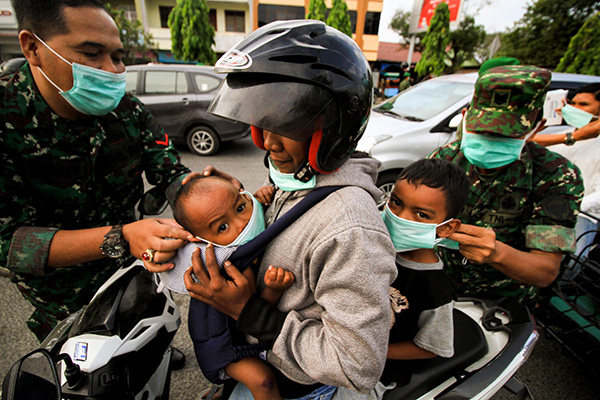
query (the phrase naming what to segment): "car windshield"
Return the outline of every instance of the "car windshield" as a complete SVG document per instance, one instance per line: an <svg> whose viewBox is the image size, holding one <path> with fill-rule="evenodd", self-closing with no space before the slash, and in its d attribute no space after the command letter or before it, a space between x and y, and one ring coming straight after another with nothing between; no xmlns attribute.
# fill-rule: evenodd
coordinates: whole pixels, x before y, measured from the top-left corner
<svg viewBox="0 0 600 400"><path fill-rule="evenodd" d="M473 92L474 85L470 83L443 81L429 80L399 94L376 107L372 110L382 113L389 114L412 121L423 121L435 116L455 103Z"/></svg>

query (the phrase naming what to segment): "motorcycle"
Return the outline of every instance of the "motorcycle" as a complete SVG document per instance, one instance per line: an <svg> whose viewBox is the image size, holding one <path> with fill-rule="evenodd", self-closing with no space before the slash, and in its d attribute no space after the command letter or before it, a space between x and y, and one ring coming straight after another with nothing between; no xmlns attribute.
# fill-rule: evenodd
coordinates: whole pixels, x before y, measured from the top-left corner
<svg viewBox="0 0 600 400"><path fill-rule="evenodd" d="M140 264L134 264L129 267L118 270L98 291L88 305L59 323L40 345L40 347L15 363L5 378L2 386L1 399L28 399L165 400L169 399L170 377L171 342L181 323L179 311L168 288L159 292L154 276Z"/></svg>
<svg viewBox="0 0 600 400"><path fill-rule="evenodd" d="M383 400L421 400L430 399L449 400L476 399L480 400L489 399L503 387L520 399L533 398L527 386L518 380L514 375L530 355L539 336L535 324L527 307L516 302L505 299L497 301L489 301L473 298L459 298L454 307L454 343L455 355L449 359L439 358L409 361L411 374L407 384L395 388L385 393Z"/></svg>
<svg viewBox="0 0 600 400"><path fill-rule="evenodd" d="M1 400L116 399L168 399L170 383L170 343L180 324L180 314L167 288L158 293L155 278L138 263L128 268L120 270L101 287L88 306L64 320L52 331L39 348L15 363L5 378L0 396ZM491 302L470 298L460 298L455 307L455 356L449 359L439 358L412 362L412 372L409 383L386 392L384 399L488 399L504 386L523 399L531 395L526 387L513 376L529 355L538 337L535 325L526 307L506 301Z"/></svg>
<svg viewBox="0 0 600 400"><path fill-rule="evenodd" d="M543 329L548 337L557 341L567 352L581 363L592 379L600 378L600 234L596 229L582 233L577 241L583 243L581 254L568 254L564 256L561 265L561 271L556 281L548 288L542 292L541 299L538 306L534 311L535 318ZM586 213L588 218L598 223L598 219Z"/></svg>
<svg viewBox="0 0 600 400"><path fill-rule="evenodd" d="M0 400L57 400L61 399L114 400L168 400L170 384L170 345L181 321L180 314L169 289L157 283L157 278L140 264L134 264L128 268L120 269L101 287L87 306L59 323L38 348L16 362L3 381ZM509 300L489 301L473 298L459 298L454 309L455 355L449 359L439 358L411 361L410 376L407 383L385 392L384 400L439 399L451 400L468 399L489 399L504 386L520 399L533 398L527 387L519 381L514 375L530 354L539 336L535 324L527 307ZM153 214L160 213L160 209L145 196L140 213L145 209L158 209Z"/></svg>

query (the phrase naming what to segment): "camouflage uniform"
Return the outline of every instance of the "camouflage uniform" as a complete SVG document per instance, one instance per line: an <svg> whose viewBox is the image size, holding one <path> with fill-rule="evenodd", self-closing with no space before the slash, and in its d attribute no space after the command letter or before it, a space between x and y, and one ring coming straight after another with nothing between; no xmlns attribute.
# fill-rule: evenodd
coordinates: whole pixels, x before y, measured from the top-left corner
<svg viewBox="0 0 600 400"><path fill-rule="evenodd" d="M36 309L28 321L28 326L41 340L57 322L83 306L108 277L118 268L131 263L134 259L131 255L118 259L106 258L68 268L45 268L51 241L57 230L83 229L131 222L135 220L134 207L143 193L142 171L146 173L148 182L166 190L170 184L181 181L183 175L190 171L180 163L179 156L162 129L137 99L127 94L114 111L103 117L89 117L82 120L67 120L53 113L38 91L31 74L30 65L26 65L9 79L0 81L0 95L3 100L0 125L0 158L2 165L0 177L0 264L11 270L11 278L22 294Z"/></svg>
<svg viewBox="0 0 600 400"><path fill-rule="evenodd" d="M433 152L429 157L446 159L464 168L472 185L467 205L458 217L464 223L493 229L498 240L521 251L535 249L548 252L574 252L576 247L574 227L583 192L583 183L578 168L565 158L533 142L526 143L519 159L493 173L484 174L467 160L461 148L461 141L456 141ZM531 67L498 67L489 70L478 82L472 104L465 117L466 128L468 132L519 138L531 131L544 98L550 78L549 72L544 72L541 77L536 74L542 69ZM464 257L457 251L440 247L441 255L458 293L468 295L510 296L521 299L535 295L535 288L515 281L488 265L463 264ZM525 78L526 84L519 83L517 93L509 93L511 84ZM533 101L524 101L518 96L533 97ZM527 78L515 74L524 71Z"/></svg>

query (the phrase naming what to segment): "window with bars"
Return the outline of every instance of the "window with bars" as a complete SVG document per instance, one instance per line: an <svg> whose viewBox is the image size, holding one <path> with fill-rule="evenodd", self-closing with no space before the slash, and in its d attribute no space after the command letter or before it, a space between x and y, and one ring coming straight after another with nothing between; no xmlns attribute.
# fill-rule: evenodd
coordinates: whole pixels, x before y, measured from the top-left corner
<svg viewBox="0 0 600 400"><path fill-rule="evenodd" d="M243 11L225 10L226 32L245 32L245 12Z"/></svg>

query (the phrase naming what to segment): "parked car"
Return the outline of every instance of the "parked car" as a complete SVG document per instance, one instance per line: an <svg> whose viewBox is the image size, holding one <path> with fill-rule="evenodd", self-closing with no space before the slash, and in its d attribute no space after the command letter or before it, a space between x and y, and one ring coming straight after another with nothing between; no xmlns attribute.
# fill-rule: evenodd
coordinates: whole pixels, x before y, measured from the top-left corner
<svg viewBox="0 0 600 400"><path fill-rule="evenodd" d="M385 192L378 205L382 207L388 199L397 177L401 170L411 163L426 156L437 148L455 140L457 127L462 119L461 110L470 104L478 74L473 73L442 76L424 81L373 107L366 130L358 145L357 150L364 151L382 162L377 182L377 186ZM596 76L557 73L553 73L550 90L561 89L569 89L569 97L573 96L576 89L585 84L593 82L600 82L600 77ZM542 132L551 134L557 127L548 127Z"/></svg>
<svg viewBox="0 0 600 400"><path fill-rule="evenodd" d="M250 135L250 127L246 124L230 120L207 113L207 109L224 77L213 72L212 67L191 65L170 65L149 64L143 65L127 66L127 89L142 101L165 130L171 140L176 144L186 144L193 153L200 155L207 156L215 154L219 149L221 142L242 138Z"/></svg>
<svg viewBox="0 0 600 400"><path fill-rule="evenodd" d="M3 61L0 65L0 77L11 74L15 72L21 68L26 62L26 58L22 57L18 57Z"/></svg>

